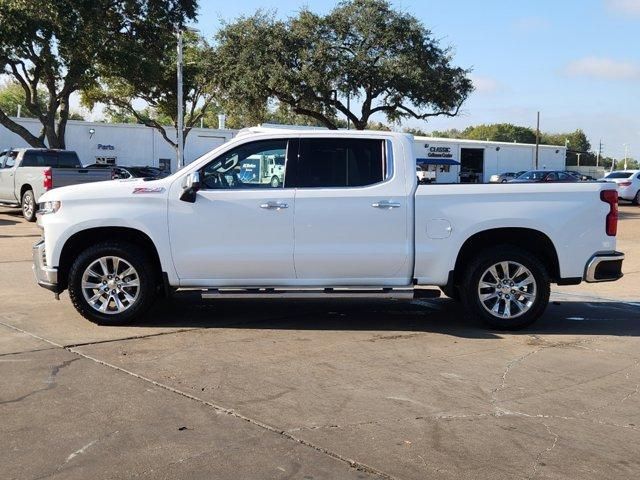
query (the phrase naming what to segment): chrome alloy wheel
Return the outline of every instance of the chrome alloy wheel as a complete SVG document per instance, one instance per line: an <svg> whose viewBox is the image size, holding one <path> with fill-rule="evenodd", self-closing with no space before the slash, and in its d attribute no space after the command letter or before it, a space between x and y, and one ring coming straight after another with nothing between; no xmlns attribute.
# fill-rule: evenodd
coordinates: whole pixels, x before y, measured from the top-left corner
<svg viewBox="0 0 640 480"><path fill-rule="evenodd" d="M32 217L34 212L34 208L32 196L30 193L26 193L23 198L23 203L22 207L23 211L25 217Z"/></svg>
<svg viewBox="0 0 640 480"><path fill-rule="evenodd" d="M531 271L521 264L513 261L502 261L491 266L481 275L478 287L478 295L480 302L487 311L492 315L499 318L508 319L519 317L528 311L533 305L537 297L537 287L535 279Z"/></svg>
<svg viewBox="0 0 640 480"><path fill-rule="evenodd" d="M124 259L114 256L104 256L91 263L85 270L82 277L81 288L85 299L94 310L105 314L118 314L125 311L135 304L140 292L140 279L136 270Z"/></svg>

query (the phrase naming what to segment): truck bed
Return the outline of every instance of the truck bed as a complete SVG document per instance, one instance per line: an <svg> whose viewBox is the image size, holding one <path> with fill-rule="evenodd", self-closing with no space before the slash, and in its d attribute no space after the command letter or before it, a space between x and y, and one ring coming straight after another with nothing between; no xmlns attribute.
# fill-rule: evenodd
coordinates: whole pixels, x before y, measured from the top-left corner
<svg viewBox="0 0 640 480"><path fill-rule="evenodd" d="M538 230L545 234L554 244L559 261L561 278L583 277L586 262L595 251L611 251L616 237L606 237L604 230L606 217L610 205L600 200L600 191L608 188L603 183L588 183L538 184L441 184L419 185L415 192L415 276L420 284L446 285L448 272L454 269L457 255L465 241L478 232L494 229L504 229L513 228Z"/></svg>

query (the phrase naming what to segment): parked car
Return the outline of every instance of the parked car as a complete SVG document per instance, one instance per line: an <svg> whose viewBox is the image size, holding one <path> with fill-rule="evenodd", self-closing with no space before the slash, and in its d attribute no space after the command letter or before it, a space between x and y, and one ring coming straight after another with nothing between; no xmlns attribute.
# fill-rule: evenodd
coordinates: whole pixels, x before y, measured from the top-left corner
<svg viewBox="0 0 640 480"><path fill-rule="evenodd" d="M35 221L37 203L40 196L47 191L59 187L106 180L111 180L111 173L96 169L90 169L83 167L75 151L48 149L20 148L0 153L0 203L22 208L24 218L30 221Z"/></svg>
<svg viewBox="0 0 640 480"><path fill-rule="evenodd" d="M619 198L630 201L636 205L640 205L640 170L626 170L622 171L615 171L608 174L603 178L604 181L615 183L617 188Z"/></svg>
<svg viewBox="0 0 640 480"><path fill-rule="evenodd" d="M505 183L512 179L517 177L517 173L513 172L504 172L506 173L492 175L489 180L490 183Z"/></svg>
<svg viewBox="0 0 640 480"><path fill-rule="evenodd" d="M566 172L573 175L579 179L581 181L593 181L597 180L594 177L584 174L580 172L571 170L567 170Z"/></svg>
<svg viewBox="0 0 640 480"><path fill-rule="evenodd" d="M563 183L576 182L580 181L577 177L564 171L550 170L533 170L524 173L514 179L508 181L511 183L531 183L554 182Z"/></svg>
<svg viewBox="0 0 640 480"><path fill-rule="evenodd" d="M624 255L616 251L617 195L614 185L596 182L562 186L523 185L512 192L489 184L422 186L417 183L412 137L394 132L319 131L251 128L167 178L150 181L122 180L55 190L43 195L39 224L44 230L43 240L33 248L34 271L39 284L58 294L68 288L71 301L80 314L99 324L120 324L137 320L153 303L157 293L186 288L198 289L204 298L303 298L358 297L410 299L440 292L415 286L440 286L447 295L461 300L466 309L495 328L522 328L543 314L549 299L551 283L568 284L618 280ZM275 150L287 156L283 183L279 185L246 183L236 172L245 161Z"/></svg>
<svg viewBox="0 0 640 480"><path fill-rule="evenodd" d="M143 178L151 178L155 179L160 178L164 178L170 174L156 167L146 166L120 166L105 164L92 164L86 168L99 168L110 169L112 173L112 179Z"/></svg>

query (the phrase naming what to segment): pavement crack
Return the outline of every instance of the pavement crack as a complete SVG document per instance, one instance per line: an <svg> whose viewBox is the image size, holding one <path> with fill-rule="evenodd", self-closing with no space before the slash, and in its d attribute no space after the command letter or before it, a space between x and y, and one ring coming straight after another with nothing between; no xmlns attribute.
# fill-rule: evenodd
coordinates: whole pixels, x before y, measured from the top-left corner
<svg viewBox="0 0 640 480"><path fill-rule="evenodd" d="M506 366L502 374L500 384L494 388L491 392L491 399L490 403L494 406L498 402L497 398L497 394L504 389L506 385L507 377L512 369L523 362L529 357L537 353L545 347L542 347L531 351L509 362Z"/></svg>
<svg viewBox="0 0 640 480"><path fill-rule="evenodd" d="M72 348L65 348L65 350L104 366L121 372L158 387L209 407L219 413L228 415L270 432L276 434L301 445L305 446L334 459L347 464L353 469L377 476L385 480L397 480L393 476L376 468L345 456L337 452L321 446L294 435L284 430L244 415L234 410L200 398L188 393L115 365L91 356Z"/></svg>
<svg viewBox="0 0 640 480"><path fill-rule="evenodd" d="M530 480L534 478L537 475L539 466L541 465L541 459L546 455L547 455L555 448L559 438L559 435L555 433L551 430L550 426L545 423L543 423L549 435L553 436L552 444L548 447L542 450L537 454L532 466L533 470L531 474L528 478Z"/></svg>
<svg viewBox="0 0 640 480"><path fill-rule="evenodd" d="M57 385L56 378L59 372L75 361L80 360L80 358L72 358L72 359L64 361L61 364L53 366L45 382L45 387L34 390L26 394L13 399L9 400L0 401L0 405L10 404L13 403L17 403L36 394L52 389Z"/></svg>

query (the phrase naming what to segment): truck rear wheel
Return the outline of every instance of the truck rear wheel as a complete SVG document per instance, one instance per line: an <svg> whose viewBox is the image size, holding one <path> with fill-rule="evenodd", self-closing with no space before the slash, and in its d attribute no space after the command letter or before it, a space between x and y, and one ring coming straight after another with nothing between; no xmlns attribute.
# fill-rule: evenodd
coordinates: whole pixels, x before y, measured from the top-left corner
<svg viewBox="0 0 640 480"><path fill-rule="evenodd" d="M22 194L21 204L22 208L23 216L27 221L32 222L36 221L36 204L33 191L31 190L27 190Z"/></svg>
<svg viewBox="0 0 640 480"><path fill-rule="evenodd" d="M504 245L483 251L470 263L465 272L461 293L463 302L467 310L495 329L515 330L527 327L540 317L548 304L550 292L550 281L545 266L529 253L512 246Z"/></svg>
<svg viewBox="0 0 640 480"><path fill-rule="evenodd" d="M92 246L81 252L72 265L69 271L68 285L70 298L75 308L82 316L95 323L106 325L121 325L131 323L145 313L152 304L157 290L157 284L152 263L143 250L135 244L115 241L106 241Z"/></svg>

